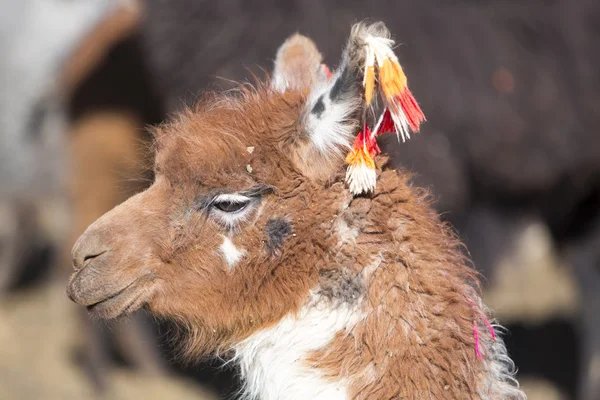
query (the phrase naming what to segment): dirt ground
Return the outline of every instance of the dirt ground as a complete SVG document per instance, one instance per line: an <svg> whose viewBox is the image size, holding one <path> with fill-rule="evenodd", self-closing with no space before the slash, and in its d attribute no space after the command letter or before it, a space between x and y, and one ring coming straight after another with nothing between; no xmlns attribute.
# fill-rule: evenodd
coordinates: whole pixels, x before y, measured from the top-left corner
<svg viewBox="0 0 600 400"><path fill-rule="evenodd" d="M12 295L0 302L0 400L72 400L95 399L117 400L134 399L207 400L216 399L215 395L203 390L190 381L173 377L145 376L125 368L110 372L108 392L101 397L95 396L90 382L75 361L75 349L82 338L77 336L76 309L65 296L63 284L52 284Z"/></svg>

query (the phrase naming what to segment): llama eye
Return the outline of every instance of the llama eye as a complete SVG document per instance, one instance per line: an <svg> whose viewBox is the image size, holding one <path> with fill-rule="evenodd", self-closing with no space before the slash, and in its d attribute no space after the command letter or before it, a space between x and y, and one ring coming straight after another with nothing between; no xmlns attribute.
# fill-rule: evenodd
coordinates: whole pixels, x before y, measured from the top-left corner
<svg viewBox="0 0 600 400"><path fill-rule="evenodd" d="M231 213L237 212L243 210L248 204L248 202L243 202L245 203L240 202L224 201L220 202L215 202L213 206L221 211Z"/></svg>
<svg viewBox="0 0 600 400"><path fill-rule="evenodd" d="M200 209L206 209L213 220L228 229L235 229L252 215L252 211L259 205L263 194L272 192L274 190L271 186L258 185L243 192L233 193L227 193L219 194L211 198L207 198L204 205L200 204Z"/></svg>
<svg viewBox="0 0 600 400"><path fill-rule="evenodd" d="M216 197L212 202L212 206L218 210L225 213L235 213L240 212L246 208L249 204L251 202L251 198L242 195L234 194L224 194Z"/></svg>

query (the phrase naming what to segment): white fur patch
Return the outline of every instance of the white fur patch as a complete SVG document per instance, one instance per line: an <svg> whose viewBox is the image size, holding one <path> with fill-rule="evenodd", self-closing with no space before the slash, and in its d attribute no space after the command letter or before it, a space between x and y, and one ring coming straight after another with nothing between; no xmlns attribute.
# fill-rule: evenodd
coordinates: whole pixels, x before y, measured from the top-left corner
<svg viewBox="0 0 600 400"><path fill-rule="evenodd" d="M339 239L338 246L342 246L343 244L350 243L354 244L359 235L359 231L356 227L350 228L347 223L343 218L338 218L335 224L335 229Z"/></svg>
<svg viewBox="0 0 600 400"><path fill-rule="evenodd" d="M341 154L343 151L351 149L352 142L357 131L354 119L352 118L355 111L360 104L360 96L338 98L333 103L330 98L329 94L340 72L337 73L331 80L327 86L313 89L307 103L307 110L305 122L306 127L316 148L323 154ZM324 109L319 117L311 112L321 97L324 105Z"/></svg>
<svg viewBox="0 0 600 400"><path fill-rule="evenodd" d="M327 303L317 303L313 301L303 307L297 315L288 315L274 327L254 334L236 347L234 361L239 363L245 383L243 390L243 399L277 400L348 400L347 383L342 379L335 381L326 380L318 369L307 366L304 360L308 353L326 346L333 339L337 332L352 328L362 317L356 308L348 305L341 305L333 310Z"/></svg>
<svg viewBox="0 0 600 400"><path fill-rule="evenodd" d="M272 83L272 87L277 91L282 93L286 91L289 86L290 86L288 80L283 76L284 75L279 73L275 73L273 77Z"/></svg>
<svg viewBox="0 0 600 400"><path fill-rule="evenodd" d="M225 259L229 267L231 268L245 255L245 250L238 249L228 237L223 237L223 242L220 247L221 252Z"/></svg>

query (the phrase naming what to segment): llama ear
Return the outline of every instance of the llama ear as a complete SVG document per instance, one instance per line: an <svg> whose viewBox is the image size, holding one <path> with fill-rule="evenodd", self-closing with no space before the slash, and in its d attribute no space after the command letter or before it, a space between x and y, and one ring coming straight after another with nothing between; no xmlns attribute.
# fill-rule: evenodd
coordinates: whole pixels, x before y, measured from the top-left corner
<svg viewBox="0 0 600 400"><path fill-rule="evenodd" d="M306 131L310 136L314 145L319 152L330 156L343 154L349 150L362 122L364 106L364 100L362 88L365 57L363 49L368 35L375 35L388 38L389 32L382 23L368 26L359 23L353 27L350 36L343 53L341 62L332 78L322 84L312 86L305 110L303 123Z"/></svg>
<svg viewBox="0 0 600 400"><path fill-rule="evenodd" d="M406 77L393 50L394 43L388 30L382 22L372 24L359 23L353 26L339 67L332 79L323 83L313 85L304 111L302 124L305 132L310 138L315 149L324 156L334 160L348 151L346 159L348 166L346 179L352 192L358 194L375 190L376 172L374 156L380 152L375 137L391 131L404 141L413 132L417 132L421 123L426 119L408 88ZM382 101L383 113L376 123L368 118L376 113L372 106L373 100L379 95ZM374 126L371 132L369 125Z"/></svg>
<svg viewBox="0 0 600 400"><path fill-rule="evenodd" d="M297 90L309 87L323 77L323 67L321 64L322 57L314 42L308 38L299 34L294 34L281 45L277 52L272 82L271 84L274 89L280 92L284 92L287 90Z"/></svg>

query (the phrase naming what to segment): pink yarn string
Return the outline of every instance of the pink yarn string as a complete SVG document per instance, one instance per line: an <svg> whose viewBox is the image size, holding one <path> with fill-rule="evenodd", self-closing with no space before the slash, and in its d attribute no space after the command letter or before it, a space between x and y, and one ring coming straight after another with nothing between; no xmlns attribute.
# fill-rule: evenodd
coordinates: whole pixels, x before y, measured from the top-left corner
<svg viewBox="0 0 600 400"><path fill-rule="evenodd" d="M490 323L485 316L482 316L482 318L484 322L488 328L490 332L491 336L494 341L496 340L496 334L494 329Z"/></svg>
<svg viewBox="0 0 600 400"><path fill-rule="evenodd" d="M473 303L469 298L467 300L473 309L474 313L473 329L473 333L475 342L475 348L476 354L479 359L483 358L480 348L480 334L477 325L477 317L479 316L487 327L494 342L496 341L496 333L493 327L489 321L480 309L475 307Z"/></svg>
<svg viewBox="0 0 600 400"><path fill-rule="evenodd" d="M473 322L473 332L475 340L475 350L478 358L481 359L483 358L479 347L479 334L477 326L477 322L475 319Z"/></svg>
<svg viewBox="0 0 600 400"><path fill-rule="evenodd" d="M477 327L477 319L474 319L473 324L473 333L475 341L475 350L478 358L481 359L483 358L482 354L480 350L480 336L479 331ZM481 315L481 317L487 327L488 328L493 341L496 341L496 334L494 329L490 322L489 322L485 316Z"/></svg>

